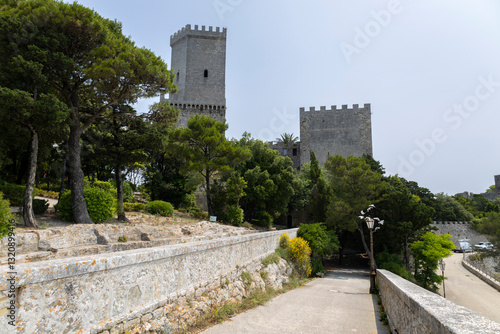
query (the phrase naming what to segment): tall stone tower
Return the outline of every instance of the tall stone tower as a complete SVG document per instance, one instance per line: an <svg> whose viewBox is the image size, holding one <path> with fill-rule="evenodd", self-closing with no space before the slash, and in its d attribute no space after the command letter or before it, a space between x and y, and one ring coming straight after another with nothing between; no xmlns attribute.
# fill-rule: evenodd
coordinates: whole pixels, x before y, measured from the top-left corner
<svg viewBox="0 0 500 334"><path fill-rule="evenodd" d="M360 108L358 104L354 104L352 109L345 105L338 109L335 105L328 109L323 105L319 110L313 107L306 111L305 108L300 108L300 161L302 165L310 161L310 150L314 151L320 165L324 165L329 156L339 154L344 157L353 156L359 157L366 153L372 155L371 104L366 104Z"/></svg>
<svg viewBox="0 0 500 334"><path fill-rule="evenodd" d="M225 82L226 39L227 31L225 27L221 32L219 27L214 29L210 26L207 31L203 25L200 30L196 24L192 30L191 25L187 25L170 37L170 45L172 49L171 66L176 76L174 82L178 87L177 94L170 94L169 99L171 106L181 110L177 126L186 127L189 119L196 114L203 114L211 117L219 121L224 121L226 111Z"/></svg>
<svg viewBox="0 0 500 334"><path fill-rule="evenodd" d="M500 175L496 175L494 176L495 184L496 194L499 195L500 195Z"/></svg>

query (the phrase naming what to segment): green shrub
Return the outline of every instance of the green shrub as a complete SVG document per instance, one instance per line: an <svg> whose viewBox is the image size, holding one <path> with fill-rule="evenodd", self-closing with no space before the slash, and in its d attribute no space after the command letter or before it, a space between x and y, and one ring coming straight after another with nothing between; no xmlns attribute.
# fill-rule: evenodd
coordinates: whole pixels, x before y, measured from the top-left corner
<svg viewBox="0 0 500 334"><path fill-rule="evenodd" d="M98 188L84 188L84 197L87 205L87 209L91 220L95 223L100 223L112 218L115 211L115 206L114 199L110 193ZM71 191L65 191L63 194L56 208L63 220L70 221L74 221L71 203Z"/></svg>
<svg viewBox="0 0 500 334"><path fill-rule="evenodd" d="M128 240L126 236L122 236L118 237L118 242L127 242Z"/></svg>
<svg viewBox="0 0 500 334"><path fill-rule="evenodd" d="M252 224L264 227L272 227L273 217L268 212L261 210L262 211L257 211L254 215L254 219L252 220Z"/></svg>
<svg viewBox="0 0 500 334"><path fill-rule="evenodd" d="M115 186L109 182L104 181L100 181L96 180L92 186L92 188L95 188L103 190L108 193L111 194L115 199L117 196L117 191Z"/></svg>
<svg viewBox="0 0 500 334"><path fill-rule="evenodd" d="M400 256L396 254L392 254L386 251L382 251L375 255L378 268L387 270L406 279L407 281L415 282L415 279L412 273L406 269L402 260Z"/></svg>
<svg viewBox="0 0 500 334"><path fill-rule="evenodd" d="M33 210L34 214L42 214L46 212L49 206L49 204L48 200L40 199L33 199Z"/></svg>
<svg viewBox="0 0 500 334"><path fill-rule="evenodd" d="M3 193L0 192L0 238L2 238L10 233L11 222L12 216L8 200L3 198Z"/></svg>
<svg viewBox="0 0 500 334"><path fill-rule="evenodd" d="M3 185L0 185L0 192L4 193L4 198L8 200L9 200L11 206L23 206L24 202L24 198L25 186L13 184L9 184L7 183Z"/></svg>
<svg viewBox="0 0 500 334"><path fill-rule="evenodd" d="M316 223L312 224L301 224L297 232L297 236L301 237L306 240L309 244L311 248L313 257L317 257L321 258L332 255L334 250L338 250L338 240L336 236L332 231L328 231L326 227L323 223Z"/></svg>
<svg viewBox="0 0 500 334"><path fill-rule="evenodd" d="M196 203L196 195L193 193L189 193L184 195L182 202L179 207L189 212L194 209L198 209L198 207Z"/></svg>
<svg viewBox="0 0 500 334"><path fill-rule="evenodd" d="M58 199L59 197L59 192L51 191L37 188L36 187L35 192L37 196L40 196L53 199Z"/></svg>
<svg viewBox="0 0 500 334"><path fill-rule="evenodd" d="M267 266L272 263L278 264L280 259L280 255L275 252L266 257L261 261L262 265L266 267Z"/></svg>
<svg viewBox="0 0 500 334"><path fill-rule="evenodd" d="M319 259L313 259L315 258L311 259L311 268L312 266L311 276L315 276L318 272L324 273L324 269L322 261Z"/></svg>
<svg viewBox="0 0 500 334"><path fill-rule="evenodd" d="M158 214L162 216L172 216L174 208L173 207L169 202L167 202L156 200L158 201L153 201L146 204L145 209L148 213L153 214Z"/></svg>
<svg viewBox="0 0 500 334"><path fill-rule="evenodd" d="M210 217L210 215L208 213L201 210L197 208L195 208L191 210L190 215L195 218L204 219L209 219Z"/></svg>
<svg viewBox="0 0 500 334"><path fill-rule="evenodd" d="M244 219L244 213L242 208L241 208L237 205L231 205L226 209L228 210L223 213L222 221L226 222L235 226L241 226L242 223Z"/></svg>
<svg viewBox="0 0 500 334"><path fill-rule="evenodd" d="M123 203L124 207L125 212L126 211L130 211L137 212L142 211L145 207L145 205L146 204L137 202L138 203L131 203L125 202Z"/></svg>
<svg viewBox="0 0 500 334"><path fill-rule="evenodd" d="M123 182L123 201L126 202L134 202L133 189L130 182L126 181L127 182Z"/></svg>

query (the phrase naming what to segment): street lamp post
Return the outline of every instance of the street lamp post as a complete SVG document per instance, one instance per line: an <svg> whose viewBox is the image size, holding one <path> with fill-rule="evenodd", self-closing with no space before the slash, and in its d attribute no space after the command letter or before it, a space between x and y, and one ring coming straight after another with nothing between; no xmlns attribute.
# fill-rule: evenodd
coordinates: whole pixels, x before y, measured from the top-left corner
<svg viewBox="0 0 500 334"><path fill-rule="evenodd" d="M446 298L445 287L445 279L444 275L445 267L445 263L443 259L440 259L439 264L440 269L442 273L443 289L443 297Z"/></svg>
<svg viewBox="0 0 500 334"><path fill-rule="evenodd" d="M375 280L376 276L375 266L374 262L373 245L373 237L374 219L367 217L366 220L367 225L370 231L370 263L371 267L370 272L370 293L372 294L376 294Z"/></svg>

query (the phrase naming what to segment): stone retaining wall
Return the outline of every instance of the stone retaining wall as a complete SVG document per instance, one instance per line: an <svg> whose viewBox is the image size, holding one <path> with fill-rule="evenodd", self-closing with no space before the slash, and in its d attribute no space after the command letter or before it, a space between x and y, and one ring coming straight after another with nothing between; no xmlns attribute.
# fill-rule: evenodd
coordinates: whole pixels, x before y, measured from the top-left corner
<svg viewBox="0 0 500 334"><path fill-rule="evenodd" d="M463 266L472 273L485 282L500 292L500 282L486 273L477 268L471 263L463 259L462 264Z"/></svg>
<svg viewBox="0 0 500 334"><path fill-rule="evenodd" d="M500 324L490 320L464 307L458 305L440 296L422 288L386 270L377 270L377 283L384 308L389 320L393 333L418 334L430 333L435 334L452 334L480 333L485 334L492 333L500 333Z"/></svg>
<svg viewBox="0 0 500 334"><path fill-rule="evenodd" d="M263 288L264 284L279 286L286 281L286 273L291 271L284 263L263 268L259 261L277 248L280 234L287 231L294 238L298 229L282 230L204 241L80 257L21 264L16 266L17 316L17 333L156 333L170 324L174 326L182 325L211 306L232 299L237 300L255 288ZM0 300L0 328L8 328L5 311L8 301L5 297L9 270L6 265L1 267ZM267 274L259 275L264 269Z"/></svg>
<svg viewBox="0 0 500 334"><path fill-rule="evenodd" d="M472 222L466 221L434 221L432 226L437 228L438 230L433 233L438 235L443 234L450 234L452 237L452 241L455 245L459 247L458 240L467 239L471 245L484 241L489 239L485 236L472 229Z"/></svg>

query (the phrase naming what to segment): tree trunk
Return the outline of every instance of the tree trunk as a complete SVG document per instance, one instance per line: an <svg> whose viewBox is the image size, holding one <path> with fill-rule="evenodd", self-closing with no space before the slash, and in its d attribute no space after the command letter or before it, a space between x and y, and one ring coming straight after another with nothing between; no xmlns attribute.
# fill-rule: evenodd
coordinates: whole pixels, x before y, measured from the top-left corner
<svg viewBox="0 0 500 334"><path fill-rule="evenodd" d="M339 235L339 254L338 265L342 265L343 263L344 248L345 242L345 235L346 235L345 231L341 231Z"/></svg>
<svg viewBox="0 0 500 334"><path fill-rule="evenodd" d="M210 176L208 168L206 168L205 180L206 186L206 195L208 212L210 216L213 216L212 204L211 200L210 189Z"/></svg>
<svg viewBox="0 0 500 334"><path fill-rule="evenodd" d="M407 270L410 271L410 262L409 257L408 240L408 235L405 235L404 255L405 257L405 265Z"/></svg>
<svg viewBox="0 0 500 334"><path fill-rule="evenodd" d="M33 194L35 179L37 163L38 145L38 135L31 125L29 127L32 134L31 142L29 172L24 195L23 216L24 221L26 226L30 227L39 228L35 218L33 210Z"/></svg>
<svg viewBox="0 0 500 334"><path fill-rule="evenodd" d="M58 203L65 189L65 179L67 160L67 152L64 156L63 161L63 165L61 179L61 183L59 195L58 199Z"/></svg>
<svg viewBox="0 0 500 334"><path fill-rule="evenodd" d="M70 184L72 208L75 223L80 224L93 224L88 213L87 207L83 193L83 181L84 175L81 166L81 160L80 156L81 150L80 138L82 133L81 128L75 126L71 126L68 144L68 171L70 174Z"/></svg>
<svg viewBox="0 0 500 334"><path fill-rule="evenodd" d="M123 202L123 181L121 171L121 165L117 164L115 168L115 177L117 189L118 211L118 220L124 221L128 221L125 214Z"/></svg>

